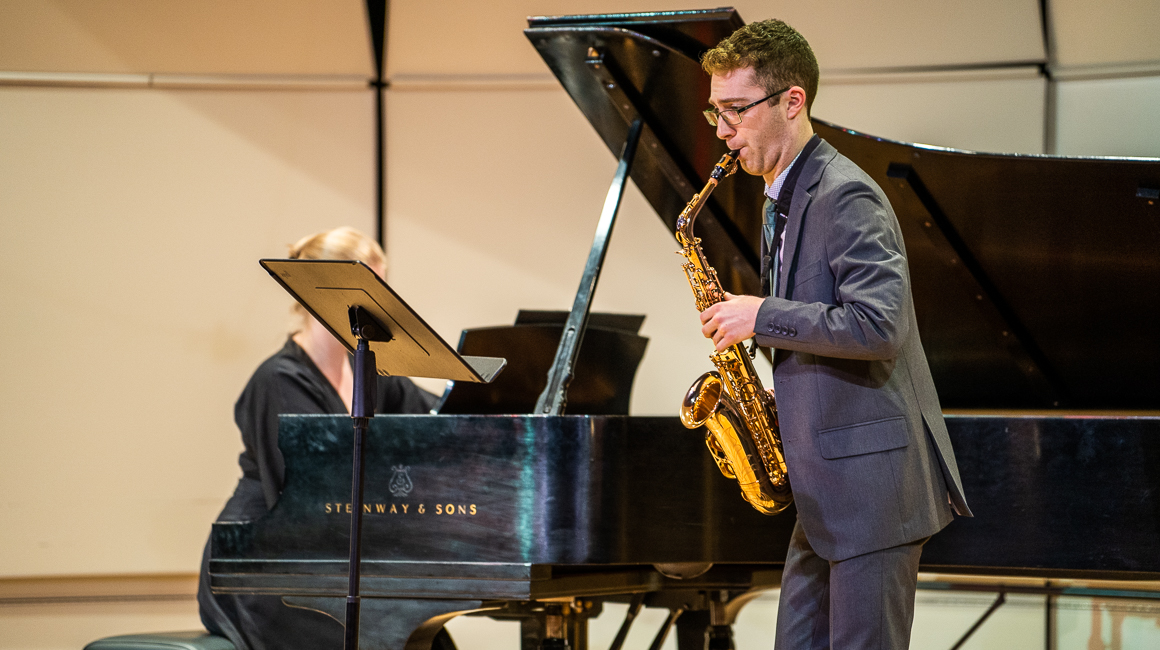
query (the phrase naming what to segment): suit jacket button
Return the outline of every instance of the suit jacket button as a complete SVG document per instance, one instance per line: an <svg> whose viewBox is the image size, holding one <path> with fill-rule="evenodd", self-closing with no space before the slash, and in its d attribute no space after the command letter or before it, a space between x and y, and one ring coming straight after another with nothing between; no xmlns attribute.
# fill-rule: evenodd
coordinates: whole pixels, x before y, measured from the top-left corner
<svg viewBox="0 0 1160 650"><path fill-rule="evenodd" d="M792 328L792 326L789 331L789 333L791 337L796 336L797 333L796 328Z"/></svg>

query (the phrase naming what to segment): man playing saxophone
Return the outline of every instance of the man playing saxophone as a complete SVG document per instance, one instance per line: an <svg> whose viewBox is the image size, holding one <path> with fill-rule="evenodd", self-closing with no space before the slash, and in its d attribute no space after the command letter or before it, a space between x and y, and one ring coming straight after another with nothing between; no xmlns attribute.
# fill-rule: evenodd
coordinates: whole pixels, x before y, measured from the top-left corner
<svg viewBox="0 0 1160 650"><path fill-rule="evenodd" d="M765 226L762 233L764 297L730 295L702 312L703 333L721 351L755 336L758 344L775 349L773 377L785 460L798 514L785 565L774 649L904 649L909 645L919 558L925 540L952 521L952 511L970 516L944 421L916 324L905 250L899 224L884 194L869 176L813 133L808 114L818 86L818 66L810 46L800 34L781 21L771 20L744 26L702 57L703 69L712 76L707 118L730 149L738 152L741 169L766 180Z"/></svg>

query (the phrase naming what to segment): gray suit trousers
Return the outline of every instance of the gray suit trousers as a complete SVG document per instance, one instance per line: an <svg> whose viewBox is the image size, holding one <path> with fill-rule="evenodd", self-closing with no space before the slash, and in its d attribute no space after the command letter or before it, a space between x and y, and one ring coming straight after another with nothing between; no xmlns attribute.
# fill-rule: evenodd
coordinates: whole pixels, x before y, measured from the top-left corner
<svg viewBox="0 0 1160 650"><path fill-rule="evenodd" d="M827 561L816 554L810 545L799 522L795 526L788 551L779 603L774 650L906 650L909 646L914 610L914 598L921 550L928 538L838 561Z"/></svg>

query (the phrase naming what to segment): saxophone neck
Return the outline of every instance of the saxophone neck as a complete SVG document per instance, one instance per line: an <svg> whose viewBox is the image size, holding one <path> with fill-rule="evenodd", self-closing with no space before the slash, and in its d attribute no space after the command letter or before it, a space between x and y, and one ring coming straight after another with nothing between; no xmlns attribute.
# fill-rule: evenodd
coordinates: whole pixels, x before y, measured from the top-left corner
<svg viewBox="0 0 1160 650"><path fill-rule="evenodd" d="M680 215L677 221L675 234L681 246L688 246L695 242L693 231L694 222L705 200L716 184L712 179L701 192L694 195Z"/></svg>
<svg viewBox="0 0 1160 650"><path fill-rule="evenodd" d="M730 151L721 158L712 171L703 189L692 197L678 218L676 226L676 235L678 240L684 247L696 242L693 235L693 225L697 216L721 179L735 172L737 164L738 151Z"/></svg>

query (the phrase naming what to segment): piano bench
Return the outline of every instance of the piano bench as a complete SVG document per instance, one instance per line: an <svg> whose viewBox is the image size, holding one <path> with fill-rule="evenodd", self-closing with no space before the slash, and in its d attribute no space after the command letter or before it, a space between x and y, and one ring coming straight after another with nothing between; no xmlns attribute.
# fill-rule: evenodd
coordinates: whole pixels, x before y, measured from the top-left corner
<svg viewBox="0 0 1160 650"><path fill-rule="evenodd" d="M235 650L235 646L226 638L200 630L194 631L122 635L97 640L88 644L84 650Z"/></svg>

